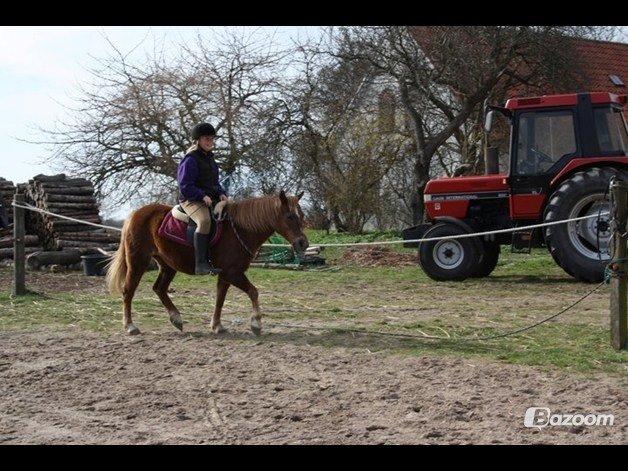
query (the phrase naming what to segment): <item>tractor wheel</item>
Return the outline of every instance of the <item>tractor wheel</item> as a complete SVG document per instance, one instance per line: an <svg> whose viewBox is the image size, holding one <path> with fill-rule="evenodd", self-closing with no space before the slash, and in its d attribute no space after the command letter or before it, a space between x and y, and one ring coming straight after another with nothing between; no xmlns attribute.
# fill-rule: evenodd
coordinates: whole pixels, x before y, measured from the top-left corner
<svg viewBox="0 0 628 471"><path fill-rule="evenodd" d="M490 275L497 265L500 253L500 245L496 242L492 241L488 242L484 241L483 246L484 249L476 272L471 276L474 278L486 277Z"/></svg>
<svg viewBox="0 0 628 471"><path fill-rule="evenodd" d="M607 213L610 209L608 195L609 181L614 174L628 179L628 173L609 167L591 168L577 173L563 183L551 196L545 211L544 222L550 222L603 213L598 217L545 227L545 242L555 262L569 274L579 280L589 282L600 282L604 276L604 268L610 258L610 217Z"/></svg>
<svg viewBox="0 0 628 471"><path fill-rule="evenodd" d="M445 239L429 242L421 242L419 249L419 258L421 267L429 277L437 281L461 281L472 276L477 269L480 258L477 242L471 238L461 238L459 239ZM445 222L437 224L424 233L424 238L442 237L466 234L465 230L454 224Z"/></svg>

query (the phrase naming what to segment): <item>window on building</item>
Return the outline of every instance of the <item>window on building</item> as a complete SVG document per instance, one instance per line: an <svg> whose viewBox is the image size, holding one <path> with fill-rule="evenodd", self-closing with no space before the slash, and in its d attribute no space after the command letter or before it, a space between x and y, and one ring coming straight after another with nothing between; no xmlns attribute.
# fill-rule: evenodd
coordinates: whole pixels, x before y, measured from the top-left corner
<svg viewBox="0 0 628 471"><path fill-rule="evenodd" d="M616 75L612 74L608 76L610 80L614 85L623 87L624 85L624 84L620 77Z"/></svg>

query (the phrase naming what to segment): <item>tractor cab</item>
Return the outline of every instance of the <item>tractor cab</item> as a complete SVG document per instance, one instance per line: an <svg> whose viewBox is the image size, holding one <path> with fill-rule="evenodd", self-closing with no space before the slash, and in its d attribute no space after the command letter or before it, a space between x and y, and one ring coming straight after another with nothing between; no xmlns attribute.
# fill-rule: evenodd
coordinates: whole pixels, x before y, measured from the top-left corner
<svg viewBox="0 0 628 471"><path fill-rule="evenodd" d="M628 141L622 109L626 98L608 93L583 93L575 94L509 99L504 108L489 106L484 126L489 139L493 115L497 110L510 121L510 154L508 160L508 183L511 191L510 206L511 219L538 219L548 195L547 190L568 173L576 168L594 165L614 157L621 158L615 162L621 162L625 159ZM486 161L487 171L491 172L495 167L491 153L496 149L487 144Z"/></svg>
<svg viewBox="0 0 628 471"><path fill-rule="evenodd" d="M532 246L547 246L558 264L578 279L596 281L601 279L605 262L608 258L610 232L609 228L607 188L611 176L628 177L628 135L623 112L627 97L598 92L509 99L504 107L485 105L485 175L434 179L426 185L424 193L425 217L427 223L404 230L404 239L434 237L434 233L481 232L529 225L545 221L596 215L590 219L536 230L492 235L480 238L452 239L450 243L424 243L419 247L421 263L427 274L436 279L463 279L470 276L484 276L494 268L501 245L511 245L514 251L529 251ZM506 119L499 128L493 130L493 121ZM491 145L492 140L509 143L500 147ZM464 255L466 245L467 254L465 263L454 254Z"/></svg>

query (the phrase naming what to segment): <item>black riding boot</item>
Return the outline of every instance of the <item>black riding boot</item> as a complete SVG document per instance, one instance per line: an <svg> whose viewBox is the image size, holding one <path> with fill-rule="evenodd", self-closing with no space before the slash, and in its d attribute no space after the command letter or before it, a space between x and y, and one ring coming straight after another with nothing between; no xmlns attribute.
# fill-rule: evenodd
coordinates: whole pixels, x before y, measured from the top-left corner
<svg viewBox="0 0 628 471"><path fill-rule="evenodd" d="M195 232L194 237L195 265L195 274L199 275L212 274L218 274L221 270L213 267L209 261L208 252L209 254L209 235Z"/></svg>

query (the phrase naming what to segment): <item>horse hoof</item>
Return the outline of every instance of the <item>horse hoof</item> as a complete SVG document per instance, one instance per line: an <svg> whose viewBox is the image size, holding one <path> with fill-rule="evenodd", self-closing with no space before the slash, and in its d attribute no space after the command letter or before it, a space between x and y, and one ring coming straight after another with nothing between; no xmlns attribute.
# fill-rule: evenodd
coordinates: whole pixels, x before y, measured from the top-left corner
<svg viewBox="0 0 628 471"><path fill-rule="evenodd" d="M223 334L227 332L227 328L226 330L220 323L218 326L214 327L212 327L212 332L215 334Z"/></svg>
<svg viewBox="0 0 628 471"><path fill-rule="evenodd" d="M183 331L183 323L181 319L171 318L170 317L170 321L174 327L175 326L178 330Z"/></svg>
<svg viewBox="0 0 628 471"><path fill-rule="evenodd" d="M135 325L131 324L126 328L126 330L128 335L137 335L141 333L139 329Z"/></svg>
<svg viewBox="0 0 628 471"><path fill-rule="evenodd" d="M256 336L260 336L262 331L261 327L253 326L251 326L251 330L254 335Z"/></svg>

